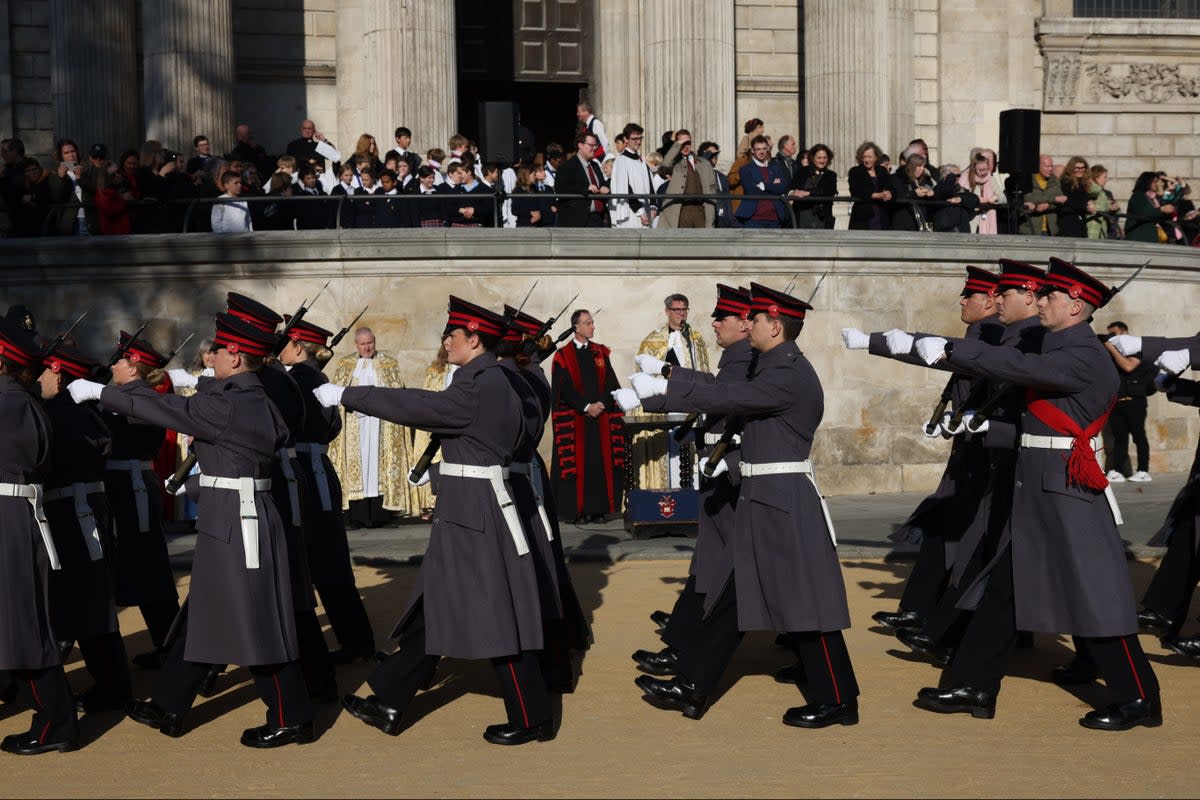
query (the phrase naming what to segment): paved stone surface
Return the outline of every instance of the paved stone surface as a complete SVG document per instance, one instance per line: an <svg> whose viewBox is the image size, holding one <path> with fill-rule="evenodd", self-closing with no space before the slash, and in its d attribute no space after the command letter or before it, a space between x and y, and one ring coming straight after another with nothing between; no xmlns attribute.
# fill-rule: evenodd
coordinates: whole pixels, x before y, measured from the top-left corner
<svg viewBox="0 0 1200 800"><path fill-rule="evenodd" d="M830 497L828 501L839 539L839 553L843 559L903 557L914 553L916 548L907 544L895 545L886 537L901 524L926 494L921 492ZM643 540L635 539L624 529L620 519L605 523L579 526L564 523L562 534L568 556L572 561L691 558L695 539L682 536L668 536ZM1126 522L1121 531L1135 555L1146 557L1161 555L1162 549L1144 546L1158 528L1173 498L1186 479L1186 474L1157 475L1152 482L1116 484L1114 488ZM428 541L429 524L414 523L379 529L354 531L348 533L352 555L356 563L367 565L393 565L419 562ZM187 568L194 545L194 535L171 536L170 549L177 569Z"/></svg>
<svg viewBox="0 0 1200 800"><path fill-rule="evenodd" d="M1070 657L1068 639L1039 634L1035 649L1015 653L995 721L931 714L910 706L917 689L939 681L933 667L894 656L896 642L869 627L870 613L894 606L910 564L879 559L846 560L843 567L854 628L846 636L863 693L861 725L820 731L789 729L779 722L784 710L803 701L795 688L774 683L771 673L791 660L765 633L747 636L726 675L715 704L698 723L646 705L633 685L632 650L658 646L646 614L657 608L670 608L686 570L685 560L625 560L614 563L580 562L571 567L583 605L592 618L596 644L586 656L579 688L563 700L561 729L555 742L509 749L485 744L481 729L503 718L502 702L487 663L443 660L433 690L419 695L410 708L410 727L394 740L329 706L320 710L318 743L274 751L251 751L237 744L242 729L263 723L263 709L244 668L223 678L218 696L200 702L189 716L187 736L176 741L113 714L83 718L84 748L77 753L26 758L2 755L4 795L17 797L316 796L626 797L959 796L1055 797L1191 796L1195 782L1185 767L1195 756L1194 722L1200 709L1200 668L1162 652L1152 638L1142 637L1164 689L1166 724L1116 735L1086 731L1075 720L1104 698L1099 685L1067 693L1045 680L1051 668ZM357 577L376 632L382 637L401 611L416 573L414 567L357 567ZM149 644L136 609L126 609L120 619L131 654ZM28 712L0 704L0 737L27 729ZM369 666L356 664L338 674L343 691L365 693ZM1141 592L1153 570L1151 562L1134 561L1131 572ZM90 682L78 660L68 666L77 689ZM136 692L149 693L152 673L136 672Z"/></svg>

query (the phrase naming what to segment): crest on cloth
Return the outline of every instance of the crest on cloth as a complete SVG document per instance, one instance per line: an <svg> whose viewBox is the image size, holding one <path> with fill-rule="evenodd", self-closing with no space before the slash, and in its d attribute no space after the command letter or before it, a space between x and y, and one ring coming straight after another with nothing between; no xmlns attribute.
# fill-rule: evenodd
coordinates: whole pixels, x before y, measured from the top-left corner
<svg viewBox="0 0 1200 800"><path fill-rule="evenodd" d="M677 500L671 495L667 494L660 497L658 501L658 508L663 518L671 518L675 513L677 505Z"/></svg>

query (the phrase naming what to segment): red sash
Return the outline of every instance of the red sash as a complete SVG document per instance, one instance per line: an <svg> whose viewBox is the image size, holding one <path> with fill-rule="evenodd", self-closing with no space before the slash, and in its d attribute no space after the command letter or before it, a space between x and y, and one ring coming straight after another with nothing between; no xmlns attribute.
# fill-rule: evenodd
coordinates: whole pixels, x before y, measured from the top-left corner
<svg viewBox="0 0 1200 800"><path fill-rule="evenodd" d="M1067 461L1067 484L1073 486L1079 486L1099 491L1106 489L1109 483L1092 448L1091 439L1099 434L1103 428L1115 404L1115 396L1103 414L1084 429L1067 414L1046 399L1038 397L1033 388L1026 391L1026 401L1029 412L1042 423L1059 433L1072 436L1074 440L1070 455Z"/></svg>
<svg viewBox="0 0 1200 800"><path fill-rule="evenodd" d="M569 429L573 435L573 447L558 447L562 478L575 473L576 508L582 508L584 491L583 469L585 462L585 426L586 414L573 410L556 409L553 414L555 438ZM606 412L596 419L600 427L601 454L610 513L615 513L614 476L614 460L620 461L624 456L623 416L622 412ZM573 341L555 353L553 363L566 369L576 390L582 392L582 383L578 360L578 350ZM606 346L589 342L589 351L593 354L596 368L598 385L603 388L606 381L606 361L610 351ZM567 468L568 462L572 463L573 467Z"/></svg>

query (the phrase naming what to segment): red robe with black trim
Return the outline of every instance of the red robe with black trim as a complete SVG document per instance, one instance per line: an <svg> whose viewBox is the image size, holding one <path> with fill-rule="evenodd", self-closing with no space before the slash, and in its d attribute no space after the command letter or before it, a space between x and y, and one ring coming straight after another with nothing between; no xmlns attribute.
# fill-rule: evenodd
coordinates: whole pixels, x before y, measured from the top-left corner
<svg viewBox="0 0 1200 800"><path fill-rule="evenodd" d="M610 392L620 387L609 361L610 348L590 342L585 349L578 348L573 340L555 353L552 373L554 441L551 470L554 483L558 518L565 520L621 512L625 449L622 414L616 407ZM605 412L593 419L582 410L595 401L605 406Z"/></svg>

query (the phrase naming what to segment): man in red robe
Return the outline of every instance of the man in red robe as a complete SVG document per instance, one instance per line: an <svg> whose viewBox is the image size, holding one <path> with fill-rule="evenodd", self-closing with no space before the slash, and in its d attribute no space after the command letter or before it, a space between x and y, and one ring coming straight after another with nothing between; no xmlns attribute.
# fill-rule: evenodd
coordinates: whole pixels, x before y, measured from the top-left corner
<svg viewBox="0 0 1200 800"><path fill-rule="evenodd" d="M603 521L606 515L620 513L624 455L622 414L613 401L611 392L620 387L609 360L610 348L592 342L595 327L592 315L586 310L575 310L571 318L576 336L554 354L552 372L554 445L552 466L558 517L578 523Z"/></svg>

